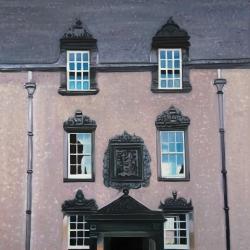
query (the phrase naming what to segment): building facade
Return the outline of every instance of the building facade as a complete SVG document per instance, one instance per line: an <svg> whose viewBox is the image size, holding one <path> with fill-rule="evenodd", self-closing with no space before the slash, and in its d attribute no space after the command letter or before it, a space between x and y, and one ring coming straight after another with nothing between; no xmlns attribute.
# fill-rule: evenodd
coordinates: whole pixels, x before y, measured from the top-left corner
<svg viewBox="0 0 250 250"><path fill-rule="evenodd" d="M247 11L250 7L248 1L200 3L192 0L189 4L172 1L156 1L152 3L148 1L130 1L125 4L121 1L76 2L73 6L66 1L35 3L22 7L18 1L9 2L1 1L7 19L1 24L1 29L18 29L23 22L22 32L3 32L2 57L0 62L1 132L2 180L0 186L1 215L1 232L0 249L25 249L26 215L31 219L31 250L99 249L137 249L154 250L163 249L218 250L229 249L226 234L223 176L221 172L223 155L220 138L219 106L217 90L213 83L217 79L225 79L224 100L225 141L230 231L231 249L248 249L249 193L250 172L247 164L249 160L249 134L248 130L250 106L248 82L250 78L249 64L250 52L247 43ZM33 141L33 150L27 139L29 129L28 110L28 95L23 85L28 82L37 83L33 98L33 130L28 139ZM28 170L28 175L33 176L32 185L27 189L27 166L30 162L29 152L33 157L33 172ZM32 213L25 203L32 192ZM241 16L241 21L232 22Z"/></svg>

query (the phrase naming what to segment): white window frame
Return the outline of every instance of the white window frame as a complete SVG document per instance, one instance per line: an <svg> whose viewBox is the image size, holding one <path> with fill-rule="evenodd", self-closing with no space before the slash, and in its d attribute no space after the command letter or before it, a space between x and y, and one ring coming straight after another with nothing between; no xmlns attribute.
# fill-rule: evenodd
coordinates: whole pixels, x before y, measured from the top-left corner
<svg viewBox="0 0 250 250"><path fill-rule="evenodd" d="M93 170L93 146L92 133L86 132L78 132L74 133L68 133L67 135L68 153L68 169L67 167L68 174L68 178L71 179L82 179L87 180L92 178ZM89 134L90 136L91 149L91 153L85 156L90 156L91 160L91 173L89 174L72 174L70 173L71 165L70 158L71 154L70 149L71 142L70 141L70 135L72 135L73 134ZM76 154L77 156L77 153Z"/></svg>
<svg viewBox="0 0 250 250"><path fill-rule="evenodd" d="M173 231L173 230L179 233L180 233L180 230L185 230L186 232L186 234L187 244L165 244L165 241L164 244L164 249L166 250L178 249L182 249L189 250L190 248L190 225L189 213L182 213L178 214L173 214L165 215L165 219L178 217L178 216L182 215L186 215L185 216L186 229L169 229L165 229L165 226L167 222L164 222L164 234L166 230L167 231ZM185 222L179 220L178 223ZM164 238L165 240L165 237Z"/></svg>
<svg viewBox="0 0 250 250"><path fill-rule="evenodd" d="M76 235L78 230L76 229L74 230L70 229L70 215L66 216L68 217L68 222L67 220L68 226L68 248L71 249L90 249L90 246L89 245L85 245L79 246L70 245L70 232L72 231L76 231ZM88 228L87 230L84 225L83 230L82 228L81 231L86 232L90 230ZM89 237L85 237L84 235L83 239L89 239ZM71 216L76 216L78 221L78 215L73 215ZM84 220L83 223L85 225L86 223ZM83 220L84 218L84 216L82 215L80 216L83 216ZM76 223L77 225L77 222Z"/></svg>
<svg viewBox="0 0 250 250"><path fill-rule="evenodd" d="M161 89L166 89L170 90L181 89L183 88L182 79L182 49L180 48L159 48L158 51L158 88ZM175 69L178 70L180 70L180 77L178 78L175 77L170 79L171 78L167 78L167 73L166 75L166 79L162 79L161 76L161 70L166 70L166 74L168 70L168 69L173 70L173 73ZM173 81L173 83L175 79L179 79L180 81L180 86L178 87L174 87L174 84L173 87L168 87L168 84L166 84L166 87L162 87L161 84L161 80L166 80L166 83L168 79ZM161 65L160 51L165 51L166 55L165 63L169 60L172 60L172 68L168 68L167 63L166 63L166 67L162 68ZM179 52L180 58L179 56L180 64L180 68L175 68L174 65L174 51L179 51ZM172 55L172 59L168 59L167 56L167 52L170 51L171 51Z"/></svg>
<svg viewBox="0 0 250 250"><path fill-rule="evenodd" d="M186 178L186 151L185 144L186 146L185 130L163 130L162 132L161 130L159 134L160 138L160 168L161 178L166 178L181 179ZM176 155L181 154L183 155L183 174L175 175L167 175L169 176L163 175L162 169L164 164L162 161L162 155L164 154L168 154L168 155L172 154ZM168 152L163 152L162 149L162 133L166 133L167 132L174 132L176 137L176 132L180 132L182 133L183 141L183 152L177 152L175 149L175 152L170 152L168 149ZM176 139L175 140L175 148L176 146ZM177 159L176 160L177 162ZM177 166L177 163L176 164Z"/></svg>
<svg viewBox="0 0 250 250"><path fill-rule="evenodd" d="M70 91L86 91L90 90L90 51L88 50L67 50L67 90ZM88 66L88 70L80 69L82 70L77 70L77 63L76 59L74 60L75 68L74 70L70 70L70 63L71 61L69 59L70 53L74 53L75 55L78 53L80 53L82 55L86 53L88 54L88 62L87 60ZM75 85L76 87L77 77L77 73L81 73L81 84L82 88L80 89L74 88L76 89L71 89L70 86L70 72L74 72L75 76ZM84 72L88 72L88 79L85 80L88 81L88 88L84 89L83 88L83 74ZM84 61L81 60L80 63L83 64Z"/></svg>

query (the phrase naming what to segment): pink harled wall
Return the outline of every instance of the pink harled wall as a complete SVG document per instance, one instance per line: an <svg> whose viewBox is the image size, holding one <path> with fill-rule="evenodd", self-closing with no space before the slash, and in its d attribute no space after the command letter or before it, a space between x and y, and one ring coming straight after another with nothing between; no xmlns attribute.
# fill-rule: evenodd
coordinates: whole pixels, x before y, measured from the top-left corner
<svg viewBox="0 0 250 250"><path fill-rule="evenodd" d="M143 138L152 158L151 167L152 174L149 187L130 191L130 195L151 209L158 209L159 203L171 195L172 190L178 190L178 195L192 200L194 206L192 244L192 250L225 249L223 200L221 185L219 136L218 129L217 94L212 82L217 75L215 70L191 70L192 92L184 94L155 94L150 91L151 77L150 72L128 73L99 73L97 79L100 92L93 96L62 96L57 93L60 82L60 72L36 72L32 75L37 84L37 89L34 96L34 163L33 186L32 241L32 250L66 250L66 229L61 208L63 201L74 197L76 190L81 188L86 198L94 198L100 208L122 195L118 191L104 186L102 174L103 166L103 157L110 138L126 130ZM17 250L24 249L25 229L26 170L27 148L27 94L22 84L27 80L27 73L0 73L1 150L0 215L0 250ZM250 172L247 163L250 159L249 148L249 133L248 126L250 110L249 89L246 75L250 75L250 71L223 71L223 76L229 79L225 89L227 161L229 170L229 200L231 220L232 249L243 250L248 248L247 236L250 232L246 221L250 220L249 215L250 205L249 198L249 178ZM176 107L192 120L188 131L191 181L187 182L157 182L156 141L156 129L154 124L156 117L171 105ZM95 167L96 179L94 183L63 183L63 170L65 163L65 153L63 122L78 109L96 121Z"/></svg>

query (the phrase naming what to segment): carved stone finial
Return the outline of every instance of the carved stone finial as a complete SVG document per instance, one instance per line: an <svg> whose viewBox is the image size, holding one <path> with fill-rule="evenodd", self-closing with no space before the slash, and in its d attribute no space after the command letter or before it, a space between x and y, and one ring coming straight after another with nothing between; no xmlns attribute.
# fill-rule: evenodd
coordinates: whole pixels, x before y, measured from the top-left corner
<svg viewBox="0 0 250 250"><path fill-rule="evenodd" d="M83 28L82 23L83 22L79 19L76 19L75 24L73 26L74 29L82 29Z"/></svg>
<svg viewBox="0 0 250 250"><path fill-rule="evenodd" d="M180 110L176 108L173 106L171 106L168 110L164 111L159 115L158 114L155 124L158 130L169 128L183 128L188 127L189 123L190 125L190 120L187 116L183 116Z"/></svg>
<svg viewBox="0 0 250 250"><path fill-rule="evenodd" d="M177 191L175 189L173 192L172 190L173 199L176 200L177 196Z"/></svg>
<svg viewBox="0 0 250 250"><path fill-rule="evenodd" d="M172 24L176 25L176 24L173 19L173 15L172 17L171 15L167 21L167 25L168 24L174 25Z"/></svg>
<svg viewBox="0 0 250 250"><path fill-rule="evenodd" d="M128 195L129 194L129 190L127 189L123 189L123 191L124 195Z"/></svg>

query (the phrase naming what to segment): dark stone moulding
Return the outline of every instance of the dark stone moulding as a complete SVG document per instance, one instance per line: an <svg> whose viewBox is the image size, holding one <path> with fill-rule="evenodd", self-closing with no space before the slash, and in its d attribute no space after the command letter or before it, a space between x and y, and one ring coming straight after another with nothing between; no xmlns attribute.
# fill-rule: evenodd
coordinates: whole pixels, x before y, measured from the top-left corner
<svg viewBox="0 0 250 250"><path fill-rule="evenodd" d="M129 134L125 131L122 135L118 135L110 139L109 142L108 147L105 153L103 163L104 164L103 171L104 185L107 187L111 187L119 190L126 189L136 189L141 187L145 187L149 185L149 180L151 175L150 164L151 158L142 138L138 137L139 136Z"/></svg>

